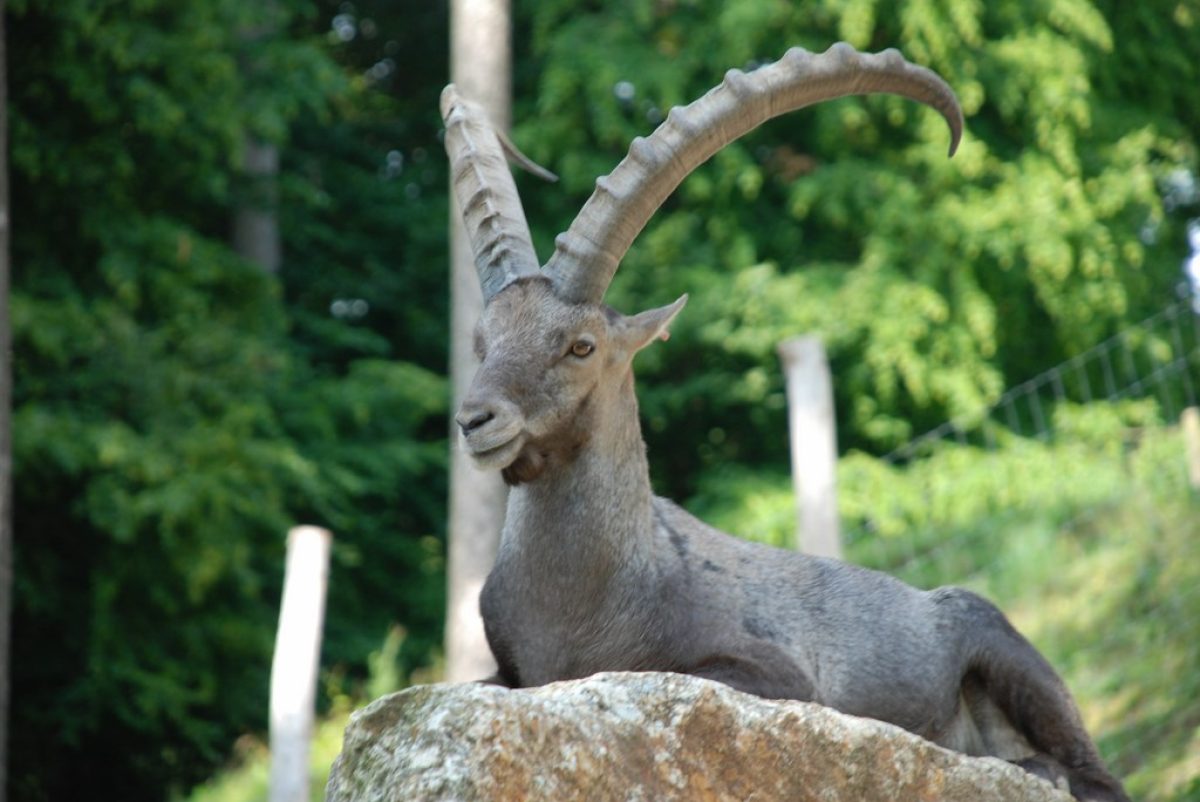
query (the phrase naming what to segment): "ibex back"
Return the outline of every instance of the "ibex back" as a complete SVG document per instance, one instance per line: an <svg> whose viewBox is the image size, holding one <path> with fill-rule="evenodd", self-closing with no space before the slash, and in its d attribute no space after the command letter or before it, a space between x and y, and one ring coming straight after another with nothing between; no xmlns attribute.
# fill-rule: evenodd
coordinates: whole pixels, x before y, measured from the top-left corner
<svg viewBox="0 0 1200 802"><path fill-rule="evenodd" d="M676 108L650 137L633 141L628 157L604 178L541 270L500 142L480 111L448 86L441 99L454 186L474 250L486 307L475 336L480 367L457 416L463 446L481 467L499 470L512 487L497 560L480 600L488 639L500 669L495 681L518 688L610 670L675 671L711 678L761 697L816 701L845 712L892 722L951 749L1012 760L1089 800L1127 800L1119 782L1106 770L1066 688L1054 671L992 604L961 588L920 591L879 572L741 541L716 530L652 493L633 384L632 361L638 351L665 334L686 300L628 317L602 304L603 295L623 255L654 211L688 173L729 142L777 114L843 95L888 91L925 103L943 115L952 129L951 155L961 136L962 114L953 92L938 76L891 51L863 55L845 44L818 55L797 49L751 74L731 70L721 84L688 107Z"/></svg>

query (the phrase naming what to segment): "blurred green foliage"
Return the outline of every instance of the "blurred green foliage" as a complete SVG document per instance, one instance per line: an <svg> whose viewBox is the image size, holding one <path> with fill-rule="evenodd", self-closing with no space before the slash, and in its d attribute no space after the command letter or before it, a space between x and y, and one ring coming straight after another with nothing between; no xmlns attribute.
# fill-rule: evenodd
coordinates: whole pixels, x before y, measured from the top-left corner
<svg viewBox="0 0 1200 802"><path fill-rule="evenodd" d="M967 133L957 156L946 160L947 132L937 113L888 96L830 102L771 122L724 150L683 184L633 245L608 297L616 307L632 311L692 293L664 359L647 358L638 372L656 479L673 495L691 495L704 471L727 462L786 465L784 423L783 384L773 356L776 342L799 333L820 333L833 360L841 444L878 454L943 421L994 402L1005 386L1035 374L1161 306L1178 280L1185 220L1197 213L1197 196L1163 198L1172 175L1195 175L1200 111L1193 89L1200 76L1200 11L1176 0L1131 4L1069 0L1062 2L785 2L777 0L625 0L599 5L558 0L530 6L525 27L533 57L518 73L527 83L515 138L527 153L563 176L560 186L525 185L523 195L543 254L578 206L597 175L610 171L634 136L647 134L672 105L688 102L718 82L726 69L775 60L794 44L821 51L840 38L866 50L894 47L946 77L964 104Z"/></svg>
<svg viewBox="0 0 1200 802"><path fill-rule="evenodd" d="M446 179L436 107L448 71L446 0L272 0L8 0L7 15L12 187L16 580L10 794L20 800L83 799L99 788L133 802L184 793L225 759L239 734L262 729L286 527L303 521L336 532L325 643L326 706L435 661L441 626L446 437ZM841 38L867 50L893 46L947 77L967 110L967 139L955 160L945 160L946 132L936 114L892 97L845 100L771 121L686 180L632 247L609 298L627 312L693 295L670 340L639 358L640 393L656 486L721 523L736 509L737 531L790 529L784 394L774 344L797 333L821 333L833 361L844 472L862 480L863 496L843 499L850 519L871 519L880 533L875 563L900 566L915 530L931 539L1054 504L1029 477L1065 472L1093 500L1121 476L1088 470L1104 411L1064 412L1081 437L1061 454L1015 440L996 472L973 453L948 452L929 463L927 481L960 475L928 509L906 479L871 458L948 417L973 412L1003 390L1160 306L1178 281L1185 221L1200 210L1179 179L1197 174L1200 12L1184 0L1032 2L697 0L515 2L515 141L563 177L557 186L517 177L542 256L602 175L675 104L696 98L733 66L750 68L798 44L819 51ZM249 135L279 145L283 270L267 277L228 246L231 212L251 191L238 166ZM1143 576L1166 600L1168 566ZM390 652L379 647L399 623L408 635ZM1130 624L1124 646L1150 635Z"/></svg>
<svg viewBox="0 0 1200 802"><path fill-rule="evenodd" d="M331 706L315 723L309 758L309 799L313 802L324 800L331 767L341 750L344 732L352 712L365 699L372 700L401 689L410 682L431 681L429 674L403 676L395 669L407 635L402 628L394 627L368 658L369 674L364 694L349 695L338 685L327 689ZM249 735L238 740L232 762L223 770L179 799L185 799L189 802L263 802L269 794L270 756L268 745L260 738Z"/></svg>
<svg viewBox="0 0 1200 802"><path fill-rule="evenodd" d="M440 273L445 196L441 172L421 167L414 148L435 148L436 120L423 107L410 124L397 98L361 75L383 56L384 40L357 50L332 44L327 31L337 3L145 0L136 3L19 0L8 4L14 276L12 306L15 351L16 583L9 794L22 800L90 798L99 787L111 798L160 800L207 777L242 732L265 726L267 684L286 529L297 522L324 525L336 532L324 658L349 685L365 681L367 656L397 621L412 633L395 662L403 671L427 660L440 639L446 397ZM279 278L239 259L227 243L232 208L246 184L238 169L247 135L284 148L280 185L287 256ZM358 316L330 314L338 301L368 303ZM440 80L437 58L411 80Z"/></svg>

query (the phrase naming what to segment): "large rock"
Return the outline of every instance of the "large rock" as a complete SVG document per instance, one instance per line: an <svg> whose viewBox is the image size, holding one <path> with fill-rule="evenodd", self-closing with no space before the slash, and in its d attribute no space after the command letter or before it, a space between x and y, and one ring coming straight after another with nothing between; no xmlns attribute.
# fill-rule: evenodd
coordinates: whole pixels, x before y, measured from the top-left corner
<svg viewBox="0 0 1200 802"><path fill-rule="evenodd" d="M353 715L328 785L326 802L417 802L421 800L648 800L760 800L878 802L901 800L1068 802L1071 797L1012 765L991 758L970 758L947 751L888 724L843 715L816 704L766 701L706 680L673 674L611 673L534 689L510 690L478 684L419 686L379 699Z"/></svg>

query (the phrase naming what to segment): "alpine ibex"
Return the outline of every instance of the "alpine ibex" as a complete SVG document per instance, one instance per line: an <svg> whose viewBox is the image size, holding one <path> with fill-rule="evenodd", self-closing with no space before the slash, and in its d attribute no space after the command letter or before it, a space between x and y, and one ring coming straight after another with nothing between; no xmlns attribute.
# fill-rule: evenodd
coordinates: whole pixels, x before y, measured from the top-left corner
<svg viewBox="0 0 1200 802"><path fill-rule="evenodd" d="M764 698L811 700L848 713L882 719L966 754L998 756L1068 786L1079 800L1127 800L1120 784L1106 769L1064 684L1047 662L989 601L953 586L922 592L876 571L738 540L710 527L652 492L630 365L636 353L666 332L687 299L627 317L601 301L623 255L656 209L688 174L727 144L770 118L817 102L853 94L889 92L929 105L948 121L953 155L962 133L962 113L952 89L934 72L906 61L896 50L866 55L840 43L820 55L793 48L781 60L748 74L732 69L721 84L688 106L675 108L651 136L634 140L627 157L602 179L541 270L502 145L480 110L447 86L441 101L454 188L471 242L486 305L474 339L481 365L456 417L465 450L482 468L500 470L511 489L498 557L482 592L481 608L500 683L519 688L611 670L674 671L710 678Z"/></svg>

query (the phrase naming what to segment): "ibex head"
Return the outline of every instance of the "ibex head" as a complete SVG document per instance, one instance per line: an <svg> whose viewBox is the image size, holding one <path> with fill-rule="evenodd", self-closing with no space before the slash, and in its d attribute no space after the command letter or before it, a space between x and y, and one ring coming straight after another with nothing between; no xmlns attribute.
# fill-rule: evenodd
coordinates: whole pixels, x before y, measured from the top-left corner
<svg viewBox="0 0 1200 802"><path fill-rule="evenodd" d="M533 277L518 281L497 295L485 310L476 331L475 346L481 365L456 417L466 451L481 468L501 469L508 484L531 481L553 464L569 461L594 436L611 437L600 415L614 407L614 396L629 378L633 355L657 337L665 335L667 325L684 304L686 296L672 305L627 317L597 303L572 303L561 300L548 279Z"/></svg>
<svg viewBox="0 0 1200 802"><path fill-rule="evenodd" d="M597 179L596 189L568 230L558 237L553 258L540 270L517 192L505 160L503 144L478 108L460 98L451 84L442 94L442 109L454 188L472 245L486 307L475 337L481 365L457 417L466 450L482 467L502 470L509 483L533 480L557 459L569 459L592 438L618 391L628 383L633 354L661 335L687 299L628 318L603 305L603 296L625 252L657 208L690 172L726 145L772 117L825 100L855 94L890 92L927 104L942 114L951 127L951 156L961 137L963 115L952 90L935 73L906 61L895 49L866 55L840 43L820 55L794 47L781 60L749 74L731 69L722 83L688 106L676 107L649 137L635 139L626 158L608 175Z"/></svg>

